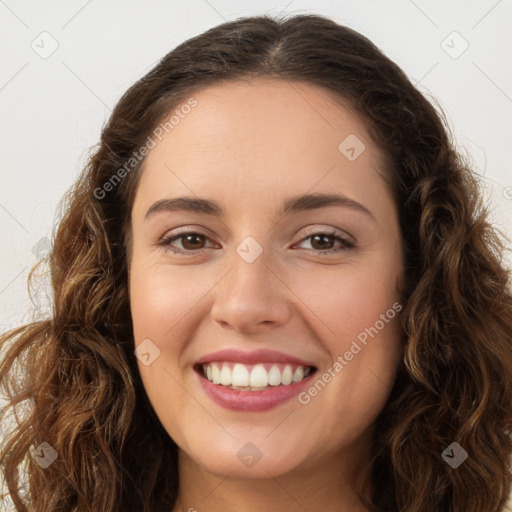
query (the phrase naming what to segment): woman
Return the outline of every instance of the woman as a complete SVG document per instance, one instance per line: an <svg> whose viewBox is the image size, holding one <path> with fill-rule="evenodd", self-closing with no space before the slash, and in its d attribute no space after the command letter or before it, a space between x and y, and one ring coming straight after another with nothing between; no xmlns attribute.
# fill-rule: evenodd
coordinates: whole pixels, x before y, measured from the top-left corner
<svg viewBox="0 0 512 512"><path fill-rule="evenodd" d="M282 20L256 16L224 24L180 45L124 94L103 131L100 146L68 195L50 258L55 301L52 319L24 326L3 336L6 353L0 371L3 384L9 383L11 406L29 400L32 408L3 447L1 462L11 497L20 511L228 511L320 510L325 511L480 512L503 511L511 487L512 355L512 299L501 255L504 248L482 205L475 176L456 152L440 116L397 67L363 36L324 17L304 15ZM32 501L16 491L18 470L25 462ZM22 383L13 376L14 364L25 357Z"/></svg>

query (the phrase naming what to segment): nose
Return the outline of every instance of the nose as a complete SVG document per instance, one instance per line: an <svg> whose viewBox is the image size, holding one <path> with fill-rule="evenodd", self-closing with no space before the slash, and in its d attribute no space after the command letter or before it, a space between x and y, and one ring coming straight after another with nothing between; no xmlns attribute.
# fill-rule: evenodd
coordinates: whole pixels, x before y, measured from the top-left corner
<svg viewBox="0 0 512 512"><path fill-rule="evenodd" d="M215 288L215 297L211 311L212 320L219 323L223 328L241 333L250 334L277 327L286 323L290 317L292 304L289 298L294 295L287 286L281 272L271 267L264 251L255 261L249 263L235 253L232 262L231 268Z"/></svg>

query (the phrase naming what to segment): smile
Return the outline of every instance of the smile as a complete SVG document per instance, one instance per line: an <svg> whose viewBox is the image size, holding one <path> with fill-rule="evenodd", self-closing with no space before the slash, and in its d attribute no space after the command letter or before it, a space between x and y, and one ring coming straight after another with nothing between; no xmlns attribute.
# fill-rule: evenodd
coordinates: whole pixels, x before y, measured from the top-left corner
<svg viewBox="0 0 512 512"><path fill-rule="evenodd" d="M240 363L224 362L212 362L201 366L203 377L214 384L230 387L232 389L238 389L248 391L261 391L274 386L287 386L301 381L311 373L314 368L309 366L287 364L281 363L262 363L254 365L248 365Z"/></svg>
<svg viewBox="0 0 512 512"><path fill-rule="evenodd" d="M233 349L227 349L211 354L202 358L193 366L200 385L208 397L222 407L236 411L263 411L276 407L296 396L303 390L316 372L317 368L306 360L271 350L259 350L252 352L246 352Z"/></svg>

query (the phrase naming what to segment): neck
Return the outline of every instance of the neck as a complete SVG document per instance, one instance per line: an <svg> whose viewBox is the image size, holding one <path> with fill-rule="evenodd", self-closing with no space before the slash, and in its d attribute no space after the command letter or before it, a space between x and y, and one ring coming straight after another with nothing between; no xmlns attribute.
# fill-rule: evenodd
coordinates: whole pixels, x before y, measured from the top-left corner
<svg viewBox="0 0 512 512"><path fill-rule="evenodd" d="M263 509L267 512L304 512L304 510L322 510L322 512L368 512L357 496L357 482L368 462L367 439L361 439L356 446L352 445L349 450L338 454L329 461L322 460L316 465L303 470L298 470L282 475L257 479L235 478L231 473L227 475L216 475L208 472L181 450L179 454L179 467L180 481L179 500L172 512L233 512L241 510L245 512L258 512Z"/></svg>

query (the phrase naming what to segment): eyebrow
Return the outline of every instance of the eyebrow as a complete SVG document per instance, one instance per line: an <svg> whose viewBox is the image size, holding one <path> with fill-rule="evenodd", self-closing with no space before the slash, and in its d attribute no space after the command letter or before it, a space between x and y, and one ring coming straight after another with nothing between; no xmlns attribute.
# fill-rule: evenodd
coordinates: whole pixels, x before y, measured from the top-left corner
<svg viewBox="0 0 512 512"><path fill-rule="evenodd" d="M312 210L330 206L339 206L352 209L363 213L377 223L376 219L370 210L358 202L341 194L333 194L315 193L296 196L291 197L285 200L280 209L275 212L276 216L280 217L289 212L299 212ZM205 214L221 218L226 215L221 205L215 201L196 197L184 196L185 197L167 198L156 201L146 212L145 220L159 212L184 211Z"/></svg>

